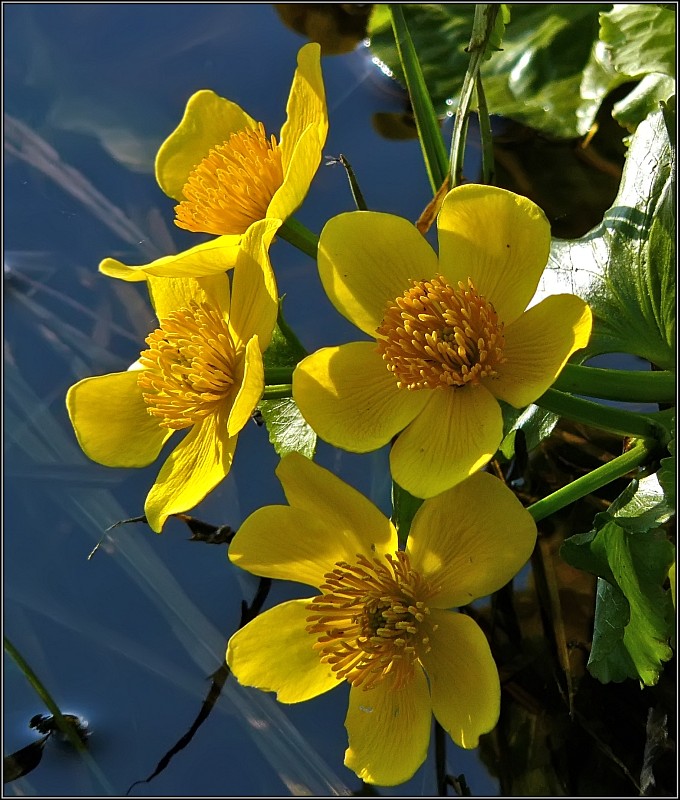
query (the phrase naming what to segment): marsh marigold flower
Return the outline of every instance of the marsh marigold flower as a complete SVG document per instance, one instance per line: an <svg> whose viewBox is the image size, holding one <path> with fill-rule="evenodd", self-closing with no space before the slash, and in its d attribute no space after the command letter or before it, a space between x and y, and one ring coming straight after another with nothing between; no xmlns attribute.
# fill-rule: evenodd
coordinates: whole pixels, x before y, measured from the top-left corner
<svg viewBox="0 0 680 800"><path fill-rule="evenodd" d="M146 265L131 267L109 257L100 264L100 270L108 275L130 281L144 280L146 274L161 276L202 276L234 265L242 234L257 220L268 219L284 222L302 203L320 163L328 127L325 94L320 65L320 45L310 42L300 49L287 105L287 116L278 138L235 103L209 90L200 90L190 97L180 124L161 146L157 154L155 168L157 181L165 194L177 200L175 224L192 232L213 234L216 238L176 255L167 256ZM220 259L212 257L220 250Z"/></svg>
<svg viewBox="0 0 680 800"><path fill-rule="evenodd" d="M324 289L338 311L375 340L323 348L302 360L293 374L293 395L304 417L322 439L340 448L361 453L376 449L397 437L389 455L394 481L418 497L430 497L452 486L485 465L495 453L502 439L502 417L498 399L520 409L536 400L553 383L571 354L588 343L593 318L586 302L571 294L550 296L527 310L549 256L550 226L543 212L530 200L494 186L465 185L448 192L438 216L439 256L409 221L389 214L361 211L341 214L328 221L320 237L318 267Z"/></svg>
<svg viewBox="0 0 680 800"><path fill-rule="evenodd" d="M414 516L405 549L400 551L394 526L368 499L329 472L295 452L284 457L276 470L289 504L260 508L245 520L229 547L230 561L256 575L299 582L315 587L314 596L285 602L264 612L230 637L226 661L240 683L276 693L278 701L294 704L317 696L346 681L350 684L345 764L367 782L393 786L410 778L422 763L428 751L432 714L460 747L476 748L480 735L493 729L498 719L500 700L499 676L485 636L472 617L450 610L492 593L507 583L526 564L536 541L536 526L531 516L502 481L482 471L436 497L425 501Z"/></svg>
<svg viewBox="0 0 680 800"><path fill-rule="evenodd" d="M160 533L167 516L192 509L229 473L238 437L261 398L265 386L262 353L269 344L277 316L277 290L267 251L278 226L271 220L255 222L244 236L232 277L232 286L226 273L199 278L160 278L148 275L148 286L159 326L146 339L147 347L128 371L88 378L72 386L67 393L67 409L79 443L88 458L110 467L143 467L155 461L168 438L177 430L186 434L167 458L145 502L145 515L151 528Z"/></svg>

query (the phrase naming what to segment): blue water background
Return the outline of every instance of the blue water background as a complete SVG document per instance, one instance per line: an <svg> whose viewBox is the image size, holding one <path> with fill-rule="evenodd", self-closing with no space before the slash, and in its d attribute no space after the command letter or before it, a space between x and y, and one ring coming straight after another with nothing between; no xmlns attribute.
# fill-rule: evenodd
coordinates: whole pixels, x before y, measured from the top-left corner
<svg viewBox="0 0 680 800"><path fill-rule="evenodd" d="M160 191L153 176L153 159L159 144L178 123L189 95L205 87L237 102L272 132L280 131L298 49L307 40L283 26L271 4L128 4L4 4L5 175L4 192L5 337L4 630L63 709L84 716L91 728L90 762L50 741L41 764L26 777L4 786L8 796L121 796L132 782L144 778L193 721L239 618L241 599L251 600L258 582L230 565L224 548L187 541L188 529L172 519L159 537L142 524L112 530L90 561L87 556L113 522L138 515L162 461L142 470L113 470L89 462L77 446L63 404L69 385L86 376L127 369L155 324L143 285L114 281L97 273L97 263L109 255L134 264L194 245L201 239L172 225L174 203ZM361 787L358 778L343 766L347 686L301 705L281 706L270 695L241 688L231 678L216 709L192 741L152 783L135 786L132 796L345 795ZM370 124L375 111L404 111L403 93L372 64L368 49L359 45L354 52L322 59L331 126L324 154L349 158L370 207L416 219L431 197L418 141L387 141ZM281 240L270 251L289 322L308 350L359 338L356 329L337 314L322 291L314 262ZM240 436L233 473L193 514L209 522L237 527L258 506L284 501L273 471L278 461L263 429L252 424ZM390 513L387 452L356 456L320 444L318 460ZM13 752L36 738L27 721L46 710L12 661L4 657L4 753ZM298 218L317 233L329 217L354 207L341 167L322 166ZM474 795L496 794L497 785L472 753L448 743L450 773L464 773ZM432 747L428 761L408 783L381 793L406 796L436 793ZM272 590L267 606L309 592L303 588L281 583Z"/></svg>

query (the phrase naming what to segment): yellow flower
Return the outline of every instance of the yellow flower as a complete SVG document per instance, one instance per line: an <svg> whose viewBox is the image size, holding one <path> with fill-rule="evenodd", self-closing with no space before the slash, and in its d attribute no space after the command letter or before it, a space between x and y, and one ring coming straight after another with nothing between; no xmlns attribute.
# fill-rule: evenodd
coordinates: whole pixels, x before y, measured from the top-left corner
<svg viewBox="0 0 680 800"><path fill-rule="evenodd" d="M375 340L320 349L300 362L293 375L293 395L304 417L321 438L335 446L360 453L376 449L398 436L389 454L394 481L418 497L432 497L484 466L496 451L503 435L499 398L517 408L526 407L550 387L572 353L588 343L593 317L585 302L570 294L551 296L525 312L545 267L550 247L550 226L542 211L530 200L493 186L465 185L448 192L438 217L439 257L411 223L394 215L364 211L341 214L327 222L320 237L318 264L323 287L338 311Z"/></svg>
<svg viewBox="0 0 680 800"><path fill-rule="evenodd" d="M393 786L410 778L427 756L432 713L457 744L465 748L477 747L479 736L495 727L499 715L500 679L485 636L470 616L449 610L496 591L518 572L530 556L537 536L533 519L503 482L482 471L450 490L423 503L413 520L405 551L398 550L397 534L391 522L363 495L297 452L283 457L276 471L289 504L260 508L245 520L228 549L232 562L256 575L304 583L317 588L317 596L285 602L259 615L229 639L227 661L239 683L276 693L279 702L294 703L316 697L346 680L351 684L346 724L349 742L344 763L367 782Z"/></svg>
<svg viewBox="0 0 680 800"><path fill-rule="evenodd" d="M110 467L142 467L154 462L173 431L183 430L187 433L167 458L145 502L145 515L151 528L160 533L167 516L192 509L229 473L239 433L249 419L264 391L263 353L270 341L277 314L277 290L267 251L278 226L275 221L265 220L253 224L244 236L233 273L231 291L229 277L223 273L200 278L159 278L148 275L148 287L160 326L145 339L148 346L128 371L87 378L70 387L66 399L68 412L81 448L90 459Z"/></svg>
<svg viewBox="0 0 680 800"><path fill-rule="evenodd" d="M156 159L156 178L162 190L177 201L175 222L180 227L191 231L214 234L217 238L176 255L164 257L146 265L131 267L111 258L103 260L98 269L107 275L129 281L143 281L146 274L161 276L200 276L234 266L241 237L253 222L263 219L285 221L302 204L319 164L329 125L320 65L320 45L310 42L300 49L287 105L287 118L281 129L279 140L267 134L262 123L256 121L235 103L207 90L199 90L188 100L184 116L179 125L160 147ZM213 256L220 250L220 261Z"/></svg>

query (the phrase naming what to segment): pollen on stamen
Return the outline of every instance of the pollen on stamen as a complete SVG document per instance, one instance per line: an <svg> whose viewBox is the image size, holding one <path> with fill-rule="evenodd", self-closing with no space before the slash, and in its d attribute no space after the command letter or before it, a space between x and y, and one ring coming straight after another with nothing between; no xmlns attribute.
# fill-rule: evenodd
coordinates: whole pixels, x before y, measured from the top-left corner
<svg viewBox="0 0 680 800"><path fill-rule="evenodd" d="M138 382L149 414L158 418L161 426L173 429L187 428L214 412L227 398L234 384L236 352L228 326L218 310L208 305L192 303L190 307L179 309L160 321L160 326L145 339L149 348L140 354L140 363L143 368L139 373Z"/></svg>
<svg viewBox="0 0 680 800"><path fill-rule="evenodd" d="M359 554L354 565L338 561L332 571L325 575L325 583L320 586L322 593L308 605L307 631L316 637L315 647L336 676L368 691L389 676L393 689L405 685L412 677L416 660L429 650L428 599L432 593L430 586L418 573L411 569L407 554L401 551L395 554L369 559Z"/></svg>
<svg viewBox="0 0 680 800"><path fill-rule="evenodd" d="M268 140L263 124L258 122L258 128L234 132L228 140L212 148L208 154L191 172L183 189L184 198L175 209L177 226L192 231L219 235L244 233L254 221L265 218L268 206L274 194L283 182L282 153L273 135Z"/></svg>
<svg viewBox="0 0 680 800"><path fill-rule="evenodd" d="M461 281L454 288L439 275L430 280L412 281L412 286L388 305L381 324L377 330L378 349L387 367L396 376L398 387L412 389L447 387L459 388L497 375L496 367L505 362L503 324L491 303L478 293L470 279L465 284Z"/></svg>

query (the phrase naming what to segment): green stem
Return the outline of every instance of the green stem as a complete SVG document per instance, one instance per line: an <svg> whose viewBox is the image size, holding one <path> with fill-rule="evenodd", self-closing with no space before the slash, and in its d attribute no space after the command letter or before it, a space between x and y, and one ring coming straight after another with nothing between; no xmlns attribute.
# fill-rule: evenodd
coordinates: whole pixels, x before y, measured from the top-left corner
<svg viewBox="0 0 680 800"><path fill-rule="evenodd" d="M281 366L277 367L265 367L264 375L265 377L265 384L267 387L279 384L290 384L292 381L292 375L295 368L294 366Z"/></svg>
<svg viewBox="0 0 680 800"><path fill-rule="evenodd" d="M6 636L3 639L5 651L9 654L51 713L58 727L69 740L77 751L86 753L86 746L74 729L74 725L66 719L52 697L26 661Z"/></svg>
<svg viewBox="0 0 680 800"><path fill-rule="evenodd" d="M478 73L476 79L476 88L478 111L478 118L480 131L482 171L482 182L487 185L492 185L495 179L495 170L493 150L493 144L489 112L482 81L481 74Z"/></svg>
<svg viewBox="0 0 680 800"><path fill-rule="evenodd" d="M316 260L318 247L319 237L298 221L291 217L283 223L278 232L279 236L312 258Z"/></svg>
<svg viewBox="0 0 680 800"><path fill-rule="evenodd" d="M659 431L655 422L648 416L640 413L623 410L581 399L554 389L550 389L534 402L538 406L566 418L606 431L623 436L660 439Z"/></svg>
<svg viewBox="0 0 680 800"><path fill-rule="evenodd" d="M536 522L542 520L561 509L592 493L645 463L659 446L656 441L638 439L629 451L596 469L531 505L527 509Z"/></svg>
<svg viewBox="0 0 680 800"><path fill-rule="evenodd" d="M446 178L449 165L445 146L442 137L438 119L433 106L407 25L400 4L388 4L397 49L413 110L420 143L433 194L436 194Z"/></svg>
<svg viewBox="0 0 680 800"><path fill-rule="evenodd" d="M262 400L288 399L292 397L292 383L284 383L286 384L266 385L263 393Z"/></svg>
<svg viewBox="0 0 680 800"><path fill-rule="evenodd" d="M475 13L472 34L468 48L470 55L470 60L461 91L452 134L450 162L451 168L451 187L459 186L462 181L467 122L474 89L489 38L493 31L496 18L500 8L499 4L475 4Z"/></svg>
<svg viewBox="0 0 680 800"><path fill-rule="evenodd" d="M571 364L566 364L553 386L557 390L599 398L629 402L648 402L653 403L676 402L676 375L670 371L644 371L607 369Z"/></svg>

